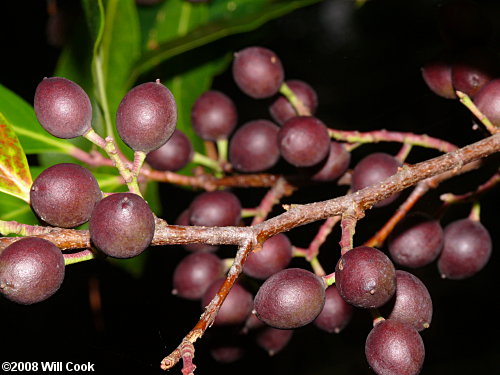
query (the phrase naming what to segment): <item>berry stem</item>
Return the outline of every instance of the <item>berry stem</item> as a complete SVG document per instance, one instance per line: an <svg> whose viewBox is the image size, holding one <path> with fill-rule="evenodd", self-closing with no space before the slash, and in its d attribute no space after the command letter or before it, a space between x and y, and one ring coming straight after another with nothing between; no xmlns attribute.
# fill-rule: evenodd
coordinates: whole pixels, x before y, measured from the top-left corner
<svg viewBox="0 0 500 375"><path fill-rule="evenodd" d="M396 211L390 219L386 222L382 228L378 230L376 234L366 241L364 245L370 247L378 247L382 246L384 242L393 230L396 225L402 220L411 209L418 201L429 189L428 184L421 182L416 186L412 192L404 202L398 207Z"/></svg>
<svg viewBox="0 0 500 375"><path fill-rule="evenodd" d="M480 212L481 210L480 203L479 201L475 201L472 206L471 211L468 217L470 220L480 222Z"/></svg>
<svg viewBox="0 0 500 375"><path fill-rule="evenodd" d="M374 328L378 323L379 323L385 320L378 309L374 308L375 309L370 309L370 313L372 317L373 321L372 323Z"/></svg>
<svg viewBox="0 0 500 375"><path fill-rule="evenodd" d="M330 137L338 141L343 141L351 143L367 143L390 142L397 142L417 146L436 149L444 153L451 152L457 149L455 145L440 139L434 138L427 135L421 135L405 132L398 132L388 131L384 129L380 130L367 132L351 131L346 131L334 129L328 129Z"/></svg>
<svg viewBox="0 0 500 375"><path fill-rule="evenodd" d="M313 257L310 261L310 264L315 274L321 277L326 275L326 273L323 268L317 257Z"/></svg>
<svg viewBox="0 0 500 375"><path fill-rule="evenodd" d="M322 277L324 281L327 286L331 286L331 285L335 284L335 272L332 273L327 275L325 275Z"/></svg>
<svg viewBox="0 0 500 375"><path fill-rule="evenodd" d="M404 143L403 145L396 156L394 157L402 163L405 161L411 151L411 150L413 147L413 145L412 144Z"/></svg>
<svg viewBox="0 0 500 375"><path fill-rule="evenodd" d="M192 162L209 168L215 171L216 172L222 172L222 169L219 163L215 160L195 151L193 155L193 157Z"/></svg>
<svg viewBox="0 0 500 375"><path fill-rule="evenodd" d="M88 132L87 132L82 136L84 137L94 144L103 149L105 149L107 144L106 140L104 139L91 128Z"/></svg>
<svg viewBox="0 0 500 375"><path fill-rule="evenodd" d="M135 151L134 154L134 161L132 169L132 172L133 178L137 179L138 174L139 175L141 168L144 163L147 154L145 152L141 151Z"/></svg>
<svg viewBox="0 0 500 375"><path fill-rule="evenodd" d="M221 140L217 140L216 145L217 145L218 157L219 163L222 164L227 163L228 159L228 140L226 139L219 139Z"/></svg>
<svg viewBox="0 0 500 375"><path fill-rule="evenodd" d="M447 204L453 204L469 202L469 201L477 199L481 195L487 192L500 183L500 171L497 171L493 176L488 179L485 183L477 187L475 191L459 195L451 194L453 193L441 194L440 199Z"/></svg>
<svg viewBox="0 0 500 375"><path fill-rule="evenodd" d="M64 258L64 261L66 266L72 264L82 262L96 258L96 255L91 250L87 249L86 249L79 252L70 254L63 254Z"/></svg>
<svg viewBox="0 0 500 375"><path fill-rule="evenodd" d="M86 134L85 132L84 137L99 147L103 148L106 152L124 180L128 187L130 192L132 192L141 195L137 180L137 175L129 169L119 152L113 137L107 137L104 139L97 134L92 128ZM135 152L134 167L138 166L138 173L146 155L141 152Z"/></svg>
<svg viewBox="0 0 500 375"><path fill-rule="evenodd" d="M462 92L457 90L456 93L459 98L461 103L464 104L475 117L481 121L481 122L490 133L493 134L500 132L500 129L494 126L491 122L476 106L468 95Z"/></svg>
<svg viewBox="0 0 500 375"><path fill-rule="evenodd" d="M281 199L285 196L291 195L293 191L292 187L288 184L284 178L279 178L269 191L266 194L261 201L258 207L255 209L257 213L254 217L251 225L255 225L264 221L265 220L275 204L279 203Z"/></svg>
<svg viewBox="0 0 500 375"><path fill-rule="evenodd" d="M341 220L341 216L334 216L324 220L326 221L322 224L315 237L311 242L307 250L307 258L312 259L316 257L319 253L319 249L326 239L331 232L335 225Z"/></svg>
<svg viewBox="0 0 500 375"><path fill-rule="evenodd" d="M311 112L310 111L295 94L285 82L283 82L280 87L280 88L279 92L287 98L287 99L293 107L298 115L301 116L311 116Z"/></svg>

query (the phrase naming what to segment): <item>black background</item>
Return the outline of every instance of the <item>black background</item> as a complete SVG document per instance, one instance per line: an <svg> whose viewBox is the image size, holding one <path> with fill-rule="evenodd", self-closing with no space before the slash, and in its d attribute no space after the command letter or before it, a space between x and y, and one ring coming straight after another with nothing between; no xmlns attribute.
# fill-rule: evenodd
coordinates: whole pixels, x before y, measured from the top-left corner
<svg viewBox="0 0 500 375"><path fill-rule="evenodd" d="M445 139L460 146L481 138L485 134L472 130L470 114L458 102L437 97L428 90L421 77L420 67L443 47L436 23L437 1L372 0L356 13L350 0L327 0L274 21L252 33L230 37L219 43L219 47L236 49L251 45L262 45L273 49L284 63L287 77L306 80L317 89L320 101L317 116L331 127L367 131L381 128L427 134ZM159 361L174 348L197 321L201 311L199 304L170 296L172 270L186 252L179 246L150 249L144 276L137 279L106 261L92 261L68 267L65 281L60 291L47 301L27 307L0 300L0 361L65 361L94 363L98 374L116 370L125 373L159 373ZM479 274L467 280L453 281L440 279L435 264L413 271L427 286L435 303L432 327L422 333L426 348L426 360L422 374L500 374L498 327L499 311L494 308L498 296L499 272L498 245L494 245L491 261ZM213 329L198 343L195 360L199 373L371 374L364 357L364 343L371 326L370 314L357 310L351 324L339 335L330 335L310 326L297 330L290 344L273 358L250 344L246 357L233 365L220 365L211 358L209 342ZM31 102L36 85L43 77L52 75L60 49L47 44L46 31L47 13L44 1L27 1L1 5L2 31L0 82ZM489 176L494 165L444 184L421 201L416 208L432 213L436 211L439 195L445 192L464 193ZM236 89L228 71L215 79L214 86L230 94L237 103L241 121L268 116L266 102L246 98ZM161 189L165 204L164 217L172 222L195 194L176 187L166 186ZM358 225L355 242L360 245L388 218L397 203L388 208L371 211ZM484 197L481 220L491 233L494 244L499 244L497 201L494 190ZM342 194L346 190L330 184L322 188L306 188L285 201L296 203L330 198ZM336 229L321 250L320 258L328 273L332 272L337 258L339 233ZM292 230L290 237L296 246L307 246L319 223ZM377 149L394 153L399 150L396 144L368 145L354 152L351 166L364 155ZM263 190L237 191L245 207L253 207L264 194ZM461 205L450 210L443 218L443 224L468 215L469 205ZM500 7L493 0L480 2L492 20L498 19ZM408 162L416 162L437 155L434 151L415 149ZM102 310L94 313L88 304L92 291L100 293ZM498 46L498 27L493 23L492 46ZM294 261L294 265L308 267L304 262ZM179 365L171 371L181 372Z"/></svg>

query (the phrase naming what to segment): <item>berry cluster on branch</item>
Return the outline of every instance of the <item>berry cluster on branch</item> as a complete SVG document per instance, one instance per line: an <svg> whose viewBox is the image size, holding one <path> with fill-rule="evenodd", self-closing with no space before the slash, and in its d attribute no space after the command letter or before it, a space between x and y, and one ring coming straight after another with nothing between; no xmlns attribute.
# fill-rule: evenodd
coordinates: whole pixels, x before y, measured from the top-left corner
<svg viewBox="0 0 500 375"><path fill-rule="evenodd" d="M397 374L419 374L426 350L419 332L429 327L432 316L432 300L424 284L411 273L396 269L396 265L413 268L437 262L441 276L453 279L470 277L485 267L491 252L491 240L474 207L470 217L453 222L443 231L437 219L418 212L407 215L418 200L429 190L437 187L441 182L481 166L500 149L500 135L494 119L493 124L480 117L491 135L461 149L443 140L421 135L382 130L363 133L331 129L314 115L319 99L307 82L285 79L283 64L274 52L262 47L249 47L236 53L232 68L235 82L243 92L255 99L277 97L269 109L274 122L260 118L237 127L237 106L222 92L211 90L201 95L193 105L191 120L195 132L207 145L206 155L194 150L189 138L176 127L177 113L174 95L159 80L138 85L128 92L117 109L116 130L122 141L134 151L134 160L127 160L112 137L103 138L92 129L92 107L86 93L76 83L61 77L44 78L35 91L34 109L41 126L51 134L62 139L84 136L101 150L89 152L74 148L71 155L91 166L115 166L129 192L102 192L92 173L78 164L62 163L46 169L33 182L28 200L43 226L33 226L11 221L0 221L0 270L0 292L8 299L21 304L37 303L53 295L63 282L65 265L100 257L128 258L137 256L151 246L182 244L191 253L179 264L173 276L174 293L181 298L200 300L205 312L175 350L160 363L167 370L183 359L183 373L193 373L194 342L211 326L242 326L244 332L257 331L257 343L273 354L282 349L290 339L292 330L311 323L328 332L340 332L348 323L353 307L371 311L374 327L366 340L366 358L376 373L386 374L385 366L398 368ZM190 203L175 225L155 216L141 194L141 182L152 180L205 189ZM351 187L344 196L305 204L282 205L284 212L269 218L272 208L304 184L335 181ZM393 204L401 191L416 187L385 225L363 246L354 246L356 224L372 209ZM318 259L319 248L339 222L341 229L339 259L334 273L327 274ZM351 152L360 145L385 141L402 143L402 150L395 156L380 152L368 155L349 170ZM294 247L285 233L299 226L321 220L325 221L307 249ZM256 208L244 208L231 187L266 187L270 189ZM416 164L404 163L413 146L433 148L445 154ZM461 196L447 196L444 202L465 202L498 184L498 172L474 192ZM219 245L237 245L238 251L228 264L214 254ZM241 273L262 283L255 297L238 282ZM297 170L293 176L268 173L280 160ZM288 267L292 257L305 257L313 271ZM190 162L199 165L190 175L178 173ZM407 358L398 357L394 344L405 348L412 354ZM425 69L423 78L430 83L435 70ZM403 296L422 301L417 305L408 305ZM388 239L389 256L378 249ZM382 311L391 299L396 301L391 311ZM72 229L88 221L89 230ZM475 114L487 109L478 105ZM6 237L11 233L26 238ZM67 255L64 250L81 250Z"/></svg>

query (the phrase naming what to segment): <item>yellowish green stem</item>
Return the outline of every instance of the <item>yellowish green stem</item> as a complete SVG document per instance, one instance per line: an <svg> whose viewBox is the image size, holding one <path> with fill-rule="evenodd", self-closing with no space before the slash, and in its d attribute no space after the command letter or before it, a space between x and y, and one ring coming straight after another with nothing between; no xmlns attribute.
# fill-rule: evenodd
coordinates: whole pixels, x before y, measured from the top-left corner
<svg viewBox="0 0 500 375"><path fill-rule="evenodd" d="M304 104L295 94L285 82L283 82L279 90L282 95L284 95L293 107L298 115L301 116L309 116L311 115L310 111Z"/></svg>
<svg viewBox="0 0 500 375"><path fill-rule="evenodd" d="M221 166L220 165L217 161L197 152L194 152L192 161L197 164L207 167L217 172L222 172Z"/></svg>

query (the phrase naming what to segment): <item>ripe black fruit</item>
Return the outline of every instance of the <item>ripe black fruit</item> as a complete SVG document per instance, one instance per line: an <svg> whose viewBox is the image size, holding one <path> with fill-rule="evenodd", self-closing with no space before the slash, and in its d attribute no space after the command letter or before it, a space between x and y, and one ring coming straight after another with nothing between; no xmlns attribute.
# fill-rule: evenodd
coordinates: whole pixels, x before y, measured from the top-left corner
<svg viewBox="0 0 500 375"><path fill-rule="evenodd" d="M117 258L128 258L133 257L143 252L150 244L154 234L155 226L155 220L152 212L147 203L138 195L131 193L115 193L101 200L94 209L91 216L89 226L91 241L96 247L109 256Z"/></svg>
<svg viewBox="0 0 500 375"><path fill-rule="evenodd" d="M146 157L146 162L155 169L165 171L167 170L172 171L176 171L182 168L193 159L194 150L191 142L187 136L180 130L176 129L169 140L161 147L148 153Z"/></svg>
<svg viewBox="0 0 500 375"><path fill-rule="evenodd" d="M413 268L424 266L434 261L441 251L443 244L443 231L439 222L427 215L422 213L414 213L409 215L405 218L397 225L389 238L388 245L388 249L394 262L400 265Z"/></svg>
<svg viewBox="0 0 500 375"><path fill-rule="evenodd" d="M365 355L370 366L378 375L414 375L419 374L423 364L425 356L425 350L422 338L418 332L409 324L394 320L389 319L379 323L372 329L367 338L365 346Z"/></svg>
<svg viewBox="0 0 500 375"><path fill-rule="evenodd" d="M201 226L233 226L238 225L241 217L241 203L235 195L226 191L216 191L212 192L206 192L199 195L191 202L189 210L189 220L192 225Z"/></svg>
<svg viewBox="0 0 500 375"><path fill-rule="evenodd" d="M255 120L247 123L240 127L235 133L231 139L229 147L229 158L234 168L239 171L246 172L256 172L263 171L273 166L278 160L280 155L277 143L278 126L267 120Z"/></svg>
<svg viewBox="0 0 500 375"><path fill-rule="evenodd" d="M65 270L64 258L59 248L52 243L44 239L32 237L27 237L21 239L6 247L0 255L0 291L3 296L10 300L20 304L32 304L45 300L54 294L59 288L64 280Z"/></svg>
<svg viewBox="0 0 500 375"><path fill-rule="evenodd" d="M321 312L314 321L314 324L319 328L330 333L339 333L350 321L353 311L352 306L345 302L338 292L337 288L333 285L326 289L326 295L325 304Z"/></svg>
<svg viewBox="0 0 500 375"><path fill-rule="evenodd" d="M265 279L288 266L292 257L292 246L290 241L286 235L281 232L265 241L260 251L251 253L248 258L244 266L243 272L252 277L259 279Z"/></svg>
<svg viewBox="0 0 500 375"><path fill-rule="evenodd" d="M75 227L88 221L93 210L97 202L103 197L95 177L88 170L83 167L76 164L66 163L60 163L46 169L37 177L32 185L30 192L30 200L32 208L41 219L50 225L67 228Z"/></svg>
<svg viewBox="0 0 500 375"><path fill-rule="evenodd" d="M204 93L197 99L192 108L191 113L191 119L193 128L198 136L205 140L216 141L222 139L227 139L236 125L238 117L236 108L232 100L221 91L211 90Z"/></svg>
<svg viewBox="0 0 500 375"><path fill-rule="evenodd" d="M301 167L310 167L319 163L328 156L330 149L330 140L327 128L320 120L314 117L306 116L296 116L284 123L278 134L278 143L280 152L284 159L294 166Z"/></svg>
<svg viewBox="0 0 500 375"><path fill-rule="evenodd" d="M269 97L277 93L283 81L284 75L284 71L280 60L274 52L268 49L260 47L248 47L236 53L232 68L234 80L241 90L248 95L256 99Z"/></svg>
<svg viewBox="0 0 500 375"><path fill-rule="evenodd" d="M394 295L396 288L396 277L394 265L385 254L374 248L363 246L359 246L348 251L341 257L336 266L335 272L336 280L336 286L340 294L345 301L355 306L363 308L377 308L384 304Z"/></svg>
<svg viewBox="0 0 500 375"><path fill-rule="evenodd" d="M209 285L215 280L223 276L223 263L216 255L205 252L199 252L188 255L180 262L175 269L173 277L173 285L174 289L173 293L183 298L194 300L202 298Z"/></svg>
<svg viewBox="0 0 500 375"><path fill-rule="evenodd" d="M469 277L480 271L487 263L490 257L492 249L492 242L488 231L480 222L471 220L467 218L452 222L444 229L444 246L438 261L438 268L443 278L457 279L461 279Z"/></svg>
<svg viewBox="0 0 500 375"><path fill-rule="evenodd" d="M116 127L120 137L129 147L135 151L149 152L158 148L164 145L174 132L177 119L177 109L175 100L170 90L158 82L148 82L137 86L130 90L122 100L118 108L116 116Z"/></svg>
<svg viewBox="0 0 500 375"><path fill-rule="evenodd" d="M420 279L410 273L397 269L396 274L397 283L396 292L394 298L394 304L391 306L386 306L391 308L388 318L402 321L411 325L418 331L428 328L432 320L433 308L431 297L427 289Z"/></svg>
<svg viewBox="0 0 500 375"><path fill-rule="evenodd" d="M282 329L292 329L301 327L312 322L319 314L323 308L325 301L325 283L321 278L306 270L298 268L290 268L281 271L268 278L262 285L256 295L254 301L254 307L257 317L272 327Z"/></svg>
<svg viewBox="0 0 500 375"><path fill-rule="evenodd" d="M72 138L80 136L86 133L91 127L92 113L92 109L89 97L81 87L75 83L67 79L59 77L52 77L43 79L36 88L34 100L34 109L38 120L44 129L51 134L59 138Z"/></svg>

